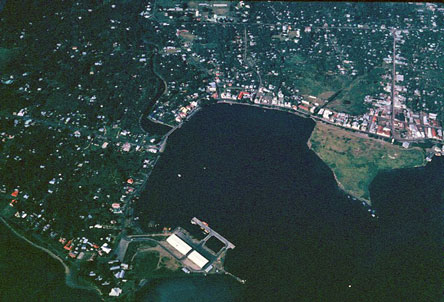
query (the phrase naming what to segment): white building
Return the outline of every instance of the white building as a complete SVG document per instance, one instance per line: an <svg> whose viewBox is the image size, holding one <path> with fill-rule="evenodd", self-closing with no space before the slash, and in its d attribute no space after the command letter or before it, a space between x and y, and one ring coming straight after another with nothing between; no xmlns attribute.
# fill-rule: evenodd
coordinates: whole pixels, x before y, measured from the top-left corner
<svg viewBox="0 0 444 302"><path fill-rule="evenodd" d="M177 250L180 254L185 255L192 249L190 246L177 236L174 234L173 234L169 237L168 237L166 241Z"/></svg>
<svg viewBox="0 0 444 302"><path fill-rule="evenodd" d="M118 296L122 293L122 289L118 288L112 288L109 294L109 296L113 296L117 297Z"/></svg>
<svg viewBox="0 0 444 302"><path fill-rule="evenodd" d="M188 257L189 261L190 260L195 264L201 269L208 263L208 260L199 253L198 252L194 250L193 253L192 251Z"/></svg>

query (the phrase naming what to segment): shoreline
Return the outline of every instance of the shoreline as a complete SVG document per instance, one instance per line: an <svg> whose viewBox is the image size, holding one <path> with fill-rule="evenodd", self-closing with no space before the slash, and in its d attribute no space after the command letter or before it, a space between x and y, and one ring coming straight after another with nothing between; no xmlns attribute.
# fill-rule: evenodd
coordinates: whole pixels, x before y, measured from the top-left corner
<svg viewBox="0 0 444 302"><path fill-rule="evenodd" d="M345 189L341 182L339 181L335 173L332 169L330 169L332 172L338 186L340 190L342 190L345 194L349 195L353 198L362 202L365 202L370 208L372 205L371 199L367 199L360 197L357 196L351 192L349 192L346 190ZM312 151L316 154L316 152L310 149Z"/></svg>
<svg viewBox="0 0 444 302"><path fill-rule="evenodd" d="M91 291L93 291L97 293L103 301L103 294L97 287L77 285L71 278L73 272L67 263L61 258L48 249L37 244L22 235L9 224L4 218L0 216L0 219L5 226L10 230L19 238L24 240L29 244L36 248L45 252L51 257L61 263L64 269L65 277L65 283L69 288ZM226 100L220 100L216 102L216 104L245 105L243 106L255 107L260 109L284 112L295 115L302 118L307 118L313 120L316 124L318 121L307 114L307 115L297 112L290 111L280 108L276 108L268 106L265 106L258 104L240 103ZM162 137L160 144L159 142L160 148L159 153L163 153L165 149L169 136L179 128L181 128L184 123L189 121L197 112L201 111L203 107L198 106L186 119L176 126L166 125L171 127L170 131ZM352 193L346 191L340 182L332 169L331 170L336 181L339 189L348 195L360 201L364 202L369 206L371 206L371 201L356 196ZM143 189L148 181L148 180L151 173L147 176L142 187ZM307 144L310 150L314 152L311 148L310 140L308 140ZM159 155L153 166L153 171L157 162L161 155ZM165 93L166 89L164 89L164 92L160 95L158 99ZM145 115L150 113L142 113L141 118ZM141 127L145 133L147 131Z"/></svg>
<svg viewBox="0 0 444 302"><path fill-rule="evenodd" d="M314 120L315 124L321 122L309 115L305 115L301 113L297 112L288 111L284 109L279 108L275 108L256 104L244 103L240 103L232 101L225 101L221 100L216 102L219 104L241 105L248 106L269 110L273 110L277 111L284 112L295 115L299 117ZM334 171L329 167L330 171L332 172L339 189L345 193L345 194L349 195L353 198L362 202L365 202L368 206L372 207L371 199L367 199L356 196L353 192L348 192L344 187L337 177ZM312 151L310 137L307 142L307 147L319 157L316 152ZM324 162L321 158L319 159Z"/></svg>
<svg viewBox="0 0 444 302"><path fill-rule="evenodd" d="M78 284L73 280L71 279L73 272L69 265L60 257L48 249L33 242L21 234L10 225L4 218L0 216L0 219L5 226L10 230L19 238L24 240L29 244L36 248L45 252L51 257L61 263L64 268L65 278L65 284L70 288L82 290L93 291L97 293L102 301L104 301L104 296L99 288L91 286L83 286ZM312 119L316 123L321 122L311 116L311 115L298 112L294 112L280 108L270 107L272 106L266 106L259 104L241 103L225 100L219 100L215 103L218 104L241 105L267 110L271 110L289 113L302 118ZM160 153L163 153L169 137L177 129L182 127L183 124L191 119L197 112L202 110L203 107L198 106L187 118L177 125L175 126L167 125L172 128L169 132L163 136L159 144L161 147ZM330 168L329 168L332 173L339 188L342 192L359 201L365 202L367 206L372 206L371 200L355 196L352 192L347 192L342 184L338 179L334 171ZM145 180L141 190L143 190L151 174L150 172L148 176ZM310 139L308 139L307 144L308 148L316 154L311 147ZM152 171L161 155L161 154L159 154L155 162ZM145 283L137 289L139 290L147 284ZM145 114L144 112L141 116L142 118ZM418 167L425 166L423 165L419 165ZM123 227L122 232L126 229ZM141 127L144 132L146 131Z"/></svg>
<svg viewBox="0 0 444 302"><path fill-rule="evenodd" d="M83 286L76 283L72 278L72 274L73 274L72 270L69 265L64 262L62 258L57 255L50 250L32 241L21 234L8 223L4 218L0 216L1 221L14 235L23 240L32 246L44 252L54 259L61 263L64 269L65 279L65 285L73 289L83 290L90 291L94 291L101 297L103 296L101 291L97 287L87 286Z"/></svg>

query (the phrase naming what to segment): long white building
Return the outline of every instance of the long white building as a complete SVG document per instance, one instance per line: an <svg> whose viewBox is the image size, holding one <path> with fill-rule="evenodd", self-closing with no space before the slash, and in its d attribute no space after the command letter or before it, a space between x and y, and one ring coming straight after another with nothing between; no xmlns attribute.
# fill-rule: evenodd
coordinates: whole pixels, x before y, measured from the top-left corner
<svg viewBox="0 0 444 302"><path fill-rule="evenodd" d="M177 236L174 234L172 234L172 235L168 237L166 241L177 250L180 254L185 255L192 249L190 246Z"/></svg>
<svg viewBox="0 0 444 302"><path fill-rule="evenodd" d="M189 261L190 260L195 264L201 269L208 263L208 260L195 250L193 252L192 251L188 257Z"/></svg>

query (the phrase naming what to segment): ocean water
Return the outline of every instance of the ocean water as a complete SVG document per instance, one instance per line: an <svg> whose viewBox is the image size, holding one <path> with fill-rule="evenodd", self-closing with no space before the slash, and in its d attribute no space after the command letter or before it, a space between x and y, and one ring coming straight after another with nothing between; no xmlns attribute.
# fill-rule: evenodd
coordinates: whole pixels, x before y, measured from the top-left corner
<svg viewBox="0 0 444 302"><path fill-rule="evenodd" d="M152 175L137 210L143 225L152 219L165 224L187 227L191 217L196 216L206 221L216 230L236 244L236 248L227 254L226 269L247 281L245 286L225 276L191 277L163 279L152 281L138 293L138 301L161 302L177 302L298 301L421 302L442 301L444 280L443 207L444 161L438 157L425 167L381 173L377 176L370 189L378 219L372 218L367 208L341 193L337 187L330 171L317 156L307 149L306 142L314 125L312 121L283 113L239 106L215 105L203 110L170 137L167 148ZM63 267L55 260L24 242L0 224L0 301L100 301L97 296L89 292L71 289L65 285Z"/></svg>
<svg viewBox="0 0 444 302"><path fill-rule="evenodd" d="M339 191L330 169L305 145L314 126L313 121L285 113L237 105L223 105L219 104L204 109L171 136L165 153L161 156L136 210L143 226L153 219L162 224L187 227L191 218L195 216L206 221L216 230L236 245L235 249L228 252L225 264L227 270L247 281L245 285L234 286L232 282L225 280L208 285L206 278L197 278L193 282L176 279L161 280L148 286L139 296L139 301L194 301L229 301L416 301L439 301L444 283L443 272L443 203L441 197L444 170L442 160L435 160L425 168L389 172L378 175L371 188L372 199L379 218L372 218L366 207ZM215 296L209 299L205 294L210 287ZM225 291L227 295L215 295Z"/></svg>

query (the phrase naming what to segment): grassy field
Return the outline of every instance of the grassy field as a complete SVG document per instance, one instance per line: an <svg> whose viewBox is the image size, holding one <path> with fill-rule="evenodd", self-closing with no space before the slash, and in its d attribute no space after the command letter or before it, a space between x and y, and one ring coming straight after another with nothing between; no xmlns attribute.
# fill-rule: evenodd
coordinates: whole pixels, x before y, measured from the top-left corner
<svg viewBox="0 0 444 302"><path fill-rule="evenodd" d="M323 70L314 62L308 60L302 56L295 54L294 55L290 55L286 58L284 67L282 68L282 72L285 76L285 82L290 86L299 89L301 95L310 95L318 97L333 94L337 91L347 86L350 81L346 76L332 74Z"/></svg>
<svg viewBox="0 0 444 302"><path fill-rule="evenodd" d="M182 265L178 262L162 248L159 246L154 247L146 246L143 243L138 249L131 262L134 268L132 273L136 279L140 279L157 276L156 277L168 276L178 271Z"/></svg>
<svg viewBox="0 0 444 302"><path fill-rule="evenodd" d="M406 168L425 165L425 155L423 150L419 148L407 149L379 140L365 137L364 135L344 130L334 126L317 123L309 140L309 146L333 171L341 188L351 195L367 200L370 204L369 186L372 181L379 171L400 168Z"/></svg>
<svg viewBox="0 0 444 302"><path fill-rule="evenodd" d="M354 115L358 115L363 114L367 111L367 107L364 103L364 99L367 94L373 96L382 91L379 81L381 77L385 72L384 68L379 67L374 69L366 75L359 76L343 88L342 92L338 95L336 99L326 106L336 111L348 113Z"/></svg>

